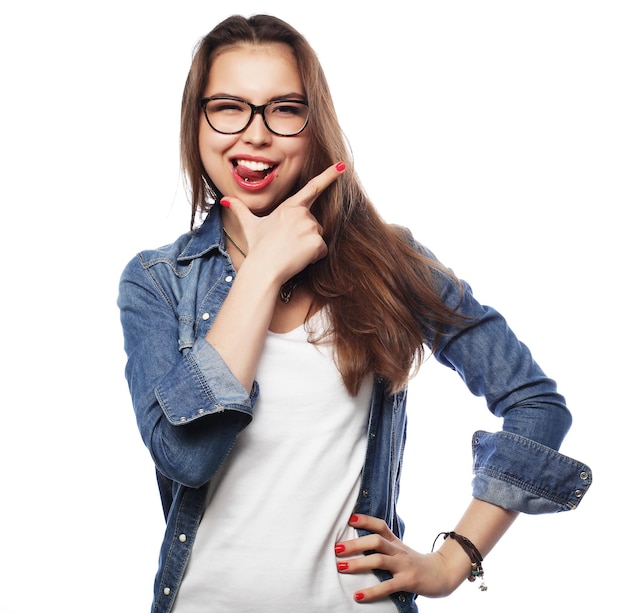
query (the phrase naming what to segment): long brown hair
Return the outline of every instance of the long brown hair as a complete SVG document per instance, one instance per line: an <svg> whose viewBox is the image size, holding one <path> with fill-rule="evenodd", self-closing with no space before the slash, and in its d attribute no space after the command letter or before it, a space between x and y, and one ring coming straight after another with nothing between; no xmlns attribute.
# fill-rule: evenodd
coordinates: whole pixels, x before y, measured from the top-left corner
<svg viewBox="0 0 626 613"><path fill-rule="evenodd" d="M402 389L425 356L424 345L436 346L443 326L463 324L464 318L443 303L437 288L443 275L457 281L451 273L415 247L402 230L383 221L366 195L350 163L343 175L318 197L311 210L323 228L329 252L326 257L307 268L305 275L318 303L328 306L330 327L324 335L335 343L337 365L349 393L356 394L364 377L373 373L387 380L390 393ZM201 40L195 51L184 90L181 113L181 161L189 189L192 207L191 224L222 196L201 163L198 142L200 112L199 101L205 89L212 61L217 50L242 43L255 44L285 43L291 47L298 65L310 111L309 130L310 152L294 191L339 159L348 162L351 157L337 118L327 81L316 54L304 37L286 22L272 16L256 15L249 18L234 16L223 21Z"/></svg>

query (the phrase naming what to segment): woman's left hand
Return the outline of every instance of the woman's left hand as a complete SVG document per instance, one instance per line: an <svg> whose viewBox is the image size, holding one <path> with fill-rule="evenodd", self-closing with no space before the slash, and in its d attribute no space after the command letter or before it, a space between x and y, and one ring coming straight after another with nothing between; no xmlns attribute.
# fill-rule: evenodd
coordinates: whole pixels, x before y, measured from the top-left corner
<svg viewBox="0 0 626 613"><path fill-rule="evenodd" d="M388 571L392 578L355 593L354 599L364 603L382 598L397 592L407 592L434 597L446 596L453 592L468 574L457 576L459 572L450 568L445 557L438 552L423 554L414 551L397 538L383 520L367 515L353 515L349 522L353 527L367 530L371 534L352 540L336 543L335 552L338 558L337 568L340 573L356 574L377 569ZM362 555L367 552L375 552L368 555Z"/></svg>

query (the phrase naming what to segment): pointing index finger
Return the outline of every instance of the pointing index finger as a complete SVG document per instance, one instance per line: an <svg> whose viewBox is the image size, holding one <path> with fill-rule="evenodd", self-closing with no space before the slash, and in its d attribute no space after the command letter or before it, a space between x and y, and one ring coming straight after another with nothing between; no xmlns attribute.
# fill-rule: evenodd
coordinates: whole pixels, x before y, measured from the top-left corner
<svg viewBox="0 0 626 613"><path fill-rule="evenodd" d="M318 175L313 178L300 190L296 196L297 202L302 205L310 208L321 193L335 181L346 169L346 164L343 162L338 162L328 168Z"/></svg>

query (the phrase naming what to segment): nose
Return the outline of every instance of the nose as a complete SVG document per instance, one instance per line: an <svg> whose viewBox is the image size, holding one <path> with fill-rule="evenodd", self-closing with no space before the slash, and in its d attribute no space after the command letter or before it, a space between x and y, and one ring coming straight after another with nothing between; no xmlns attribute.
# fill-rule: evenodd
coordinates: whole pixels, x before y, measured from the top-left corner
<svg viewBox="0 0 626 613"><path fill-rule="evenodd" d="M256 112L250 124L242 134L242 138L247 142L257 147L261 147L269 144L271 137L271 133L268 129L260 112Z"/></svg>

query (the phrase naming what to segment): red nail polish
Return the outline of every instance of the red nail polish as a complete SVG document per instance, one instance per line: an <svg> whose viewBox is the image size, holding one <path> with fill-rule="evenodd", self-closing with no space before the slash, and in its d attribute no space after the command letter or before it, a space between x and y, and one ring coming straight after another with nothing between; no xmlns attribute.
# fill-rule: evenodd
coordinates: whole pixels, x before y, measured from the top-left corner
<svg viewBox="0 0 626 613"><path fill-rule="evenodd" d="M348 569L349 568L349 564L346 562L340 562L338 563L337 564L337 569L340 571L344 571Z"/></svg>
<svg viewBox="0 0 626 613"><path fill-rule="evenodd" d="M346 167L346 164L342 161L340 162L338 162L335 166L336 170L340 172L344 171Z"/></svg>
<svg viewBox="0 0 626 613"><path fill-rule="evenodd" d="M365 597L363 593L359 592L355 594L354 597L356 601L360 601Z"/></svg>
<svg viewBox="0 0 626 613"><path fill-rule="evenodd" d="M230 202L227 198L223 197L220 201L220 204L226 208L230 208Z"/></svg>
<svg viewBox="0 0 626 613"><path fill-rule="evenodd" d="M358 517L356 514L352 514L350 518L349 523L357 523L358 521Z"/></svg>
<svg viewBox="0 0 626 613"><path fill-rule="evenodd" d="M334 550L335 548L335 553L338 554L343 553L345 550L345 545L341 544L336 544Z"/></svg>

